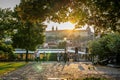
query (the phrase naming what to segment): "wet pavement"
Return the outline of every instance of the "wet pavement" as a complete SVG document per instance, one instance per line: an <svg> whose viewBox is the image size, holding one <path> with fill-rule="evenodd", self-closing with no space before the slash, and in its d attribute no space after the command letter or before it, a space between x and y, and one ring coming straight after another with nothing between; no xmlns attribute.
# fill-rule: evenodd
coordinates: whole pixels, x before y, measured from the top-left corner
<svg viewBox="0 0 120 80"><path fill-rule="evenodd" d="M66 62L68 63L60 62L37 62L39 63L35 62L30 62L25 66L23 67L4 75L0 77L0 80L81 80L86 77L99 77L108 78L110 80L120 80L120 68L114 68L102 66L97 65L97 66L92 65L91 62Z"/></svg>

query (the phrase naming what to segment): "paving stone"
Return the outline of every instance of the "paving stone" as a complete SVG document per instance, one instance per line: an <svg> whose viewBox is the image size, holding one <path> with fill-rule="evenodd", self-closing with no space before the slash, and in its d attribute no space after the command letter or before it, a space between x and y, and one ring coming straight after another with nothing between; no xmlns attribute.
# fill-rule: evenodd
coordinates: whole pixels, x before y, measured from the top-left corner
<svg viewBox="0 0 120 80"><path fill-rule="evenodd" d="M117 80L119 80L120 76L120 69L107 67L101 66L95 66L90 63L76 62L66 63L66 64L63 62L46 62L42 63L30 62L29 64L19 69L9 73L1 77L0 78L0 79L5 80L48 80L48 78L64 78L68 80L79 79L83 79L83 78L92 76L97 77L95 76L102 77L106 77L110 79Z"/></svg>

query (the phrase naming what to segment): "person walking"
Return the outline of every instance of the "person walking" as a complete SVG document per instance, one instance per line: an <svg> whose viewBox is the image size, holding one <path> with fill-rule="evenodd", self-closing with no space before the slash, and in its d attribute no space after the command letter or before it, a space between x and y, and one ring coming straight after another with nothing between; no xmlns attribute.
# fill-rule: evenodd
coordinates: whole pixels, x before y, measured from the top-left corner
<svg viewBox="0 0 120 80"><path fill-rule="evenodd" d="M60 55L61 57L60 53L57 53L57 61L60 62Z"/></svg>
<svg viewBox="0 0 120 80"><path fill-rule="evenodd" d="M65 51L64 56L64 61L66 64L67 60L67 53Z"/></svg>
<svg viewBox="0 0 120 80"><path fill-rule="evenodd" d="M39 51L40 50L35 51L34 55L35 53L35 59L38 63L39 59L39 54L40 56Z"/></svg>

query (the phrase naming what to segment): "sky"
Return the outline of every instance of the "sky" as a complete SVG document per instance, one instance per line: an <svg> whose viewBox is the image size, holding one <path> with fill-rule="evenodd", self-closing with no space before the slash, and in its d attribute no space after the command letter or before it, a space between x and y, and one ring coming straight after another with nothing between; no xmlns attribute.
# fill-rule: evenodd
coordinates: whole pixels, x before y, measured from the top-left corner
<svg viewBox="0 0 120 80"><path fill-rule="evenodd" d="M74 27L75 25L69 22L59 24L59 23L50 22L50 23L45 22L47 25L46 31L47 29L47 31L52 29L53 25L55 28L57 25L58 29L58 30L69 29L74 29ZM19 4L20 2L20 0L0 0L0 8L4 9L5 8L11 8L13 10L15 6Z"/></svg>
<svg viewBox="0 0 120 80"><path fill-rule="evenodd" d="M53 27L56 29L57 26L58 30L70 29L74 29L74 27L75 25L69 22L63 23L59 23L61 24L57 23L51 21L50 23L46 23L48 26L46 30L52 30L52 26Z"/></svg>
<svg viewBox="0 0 120 80"><path fill-rule="evenodd" d="M20 3L20 0L0 0L0 8L4 9L5 8L9 8L13 9L16 5Z"/></svg>

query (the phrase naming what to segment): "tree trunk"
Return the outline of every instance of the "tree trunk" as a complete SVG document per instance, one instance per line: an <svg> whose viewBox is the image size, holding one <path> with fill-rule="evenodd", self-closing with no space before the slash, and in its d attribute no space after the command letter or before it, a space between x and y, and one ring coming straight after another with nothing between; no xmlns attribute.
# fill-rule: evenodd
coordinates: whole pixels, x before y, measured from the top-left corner
<svg viewBox="0 0 120 80"><path fill-rule="evenodd" d="M26 49L26 62L28 62L28 49Z"/></svg>

